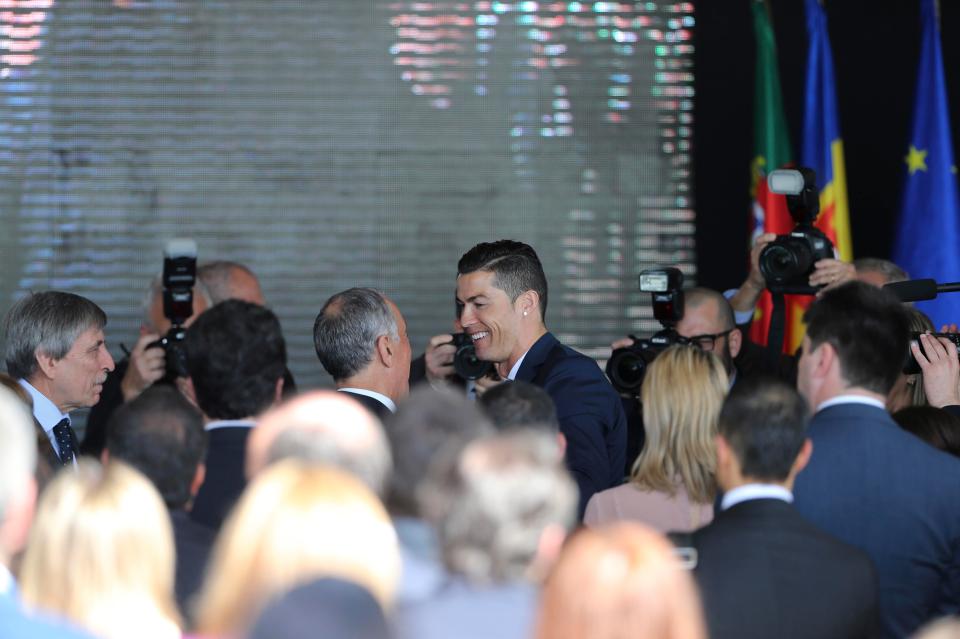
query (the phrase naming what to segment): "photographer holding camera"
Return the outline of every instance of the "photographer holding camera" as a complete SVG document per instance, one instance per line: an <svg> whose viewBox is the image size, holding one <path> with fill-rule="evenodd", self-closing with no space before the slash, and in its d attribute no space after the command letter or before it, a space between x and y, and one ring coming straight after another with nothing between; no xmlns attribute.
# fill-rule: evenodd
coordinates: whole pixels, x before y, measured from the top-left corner
<svg viewBox="0 0 960 639"><path fill-rule="evenodd" d="M412 387L425 381L433 385L450 385L464 389L468 396L473 398L482 396L487 390L503 381L493 364L478 359L472 341L464 332L459 320L455 318L453 324L453 333L439 334L430 338L423 355L413 360L411 364L409 385Z"/></svg>

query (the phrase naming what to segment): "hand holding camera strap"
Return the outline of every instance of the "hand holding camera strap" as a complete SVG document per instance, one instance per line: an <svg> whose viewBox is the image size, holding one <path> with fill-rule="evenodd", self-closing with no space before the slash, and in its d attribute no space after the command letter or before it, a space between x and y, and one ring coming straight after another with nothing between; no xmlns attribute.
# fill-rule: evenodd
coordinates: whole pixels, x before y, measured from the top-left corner
<svg viewBox="0 0 960 639"><path fill-rule="evenodd" d="M772 303L773 303L767 339L766 362L766 370L773 372L777 372L785 336L786 310L784 294L780 291L771 291Z"/></svg>

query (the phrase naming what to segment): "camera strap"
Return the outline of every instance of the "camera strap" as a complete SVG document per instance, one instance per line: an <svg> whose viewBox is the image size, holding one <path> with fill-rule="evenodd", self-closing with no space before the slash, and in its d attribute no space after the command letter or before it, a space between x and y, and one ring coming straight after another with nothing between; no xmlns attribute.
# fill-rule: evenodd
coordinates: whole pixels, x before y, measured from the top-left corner
<svg viewBox="0 0 960 639"><path fill-rule="evenodd" d="M786 309L784 294L779 291L771 291L773 305L771 314L767 340L766 362L768 371L777 371L785 337Z"/></svg>

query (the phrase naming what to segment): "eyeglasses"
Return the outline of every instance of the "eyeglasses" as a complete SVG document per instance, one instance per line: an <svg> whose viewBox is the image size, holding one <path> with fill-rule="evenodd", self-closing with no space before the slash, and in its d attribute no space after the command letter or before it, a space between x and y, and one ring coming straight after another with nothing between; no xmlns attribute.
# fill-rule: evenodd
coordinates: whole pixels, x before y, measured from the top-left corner
<svg viewBox="0 0 960 639"><path fill-rule="evenodd" d="M702 350L708 351L713 349L717 339L728 335L736 328L732 328L717 334L705 334L693 336L684 339L684 343L695 345Z"/></svg>

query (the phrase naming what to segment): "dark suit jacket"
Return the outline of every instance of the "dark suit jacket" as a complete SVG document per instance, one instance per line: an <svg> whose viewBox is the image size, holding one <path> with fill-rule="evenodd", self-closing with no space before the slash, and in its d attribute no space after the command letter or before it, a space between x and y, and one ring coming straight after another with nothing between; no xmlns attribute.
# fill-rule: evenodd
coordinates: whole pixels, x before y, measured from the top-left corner
<svg viewBox="0 0 960 639"><path fill-rule="evenodd" d="M589 499L594 493L619 485L623 480L627 431L626 420L620 398L594 360L562 345L551 333L546 333L528 351L515 379L540 385L552 398L556 406L561 431L567 439L566 463L579 487L580 495L579 513L581 518ZM545 376L540 371L546 365L550 367Z"/></svg>
<svg viewBox="0 0 960 639"><path fill-rule="evenodd" d="M176 553L175 592L177 602L180 609L188 618L192 612L190 602L201 586L208 558L216 535L215 531L192 520L186 511L177 510L170 513L173 529Z"/></svg>
<svg viewBox="0 0 960 639"><path fill-rule="evenodd" d="M377 399L369 396L344 390L339 391L348 395L353 399L357 401L374 414L382 421L392 414L389 408Z"/></svg>
<svg viewBox="0 0 960 639"><path fill-rule="evenodd" d="M766 639L774 637L781 639L851 639L877 636L877 586L874 568L866 554L827 535L804 520L789 503L776 499L757 499L739 503L718 513L711 524L693 533L693 546L698 550L698 565L694 572L701 591L710 637L714 639Z"/></svg>
<svg viewBox="0 0 960 639"><path fill-rule="evenodd" d="M190 515L193 520L215 530L219 529L233 505L246 486L246 481L244 468L246 443L251 428L239 426L230 426L212 429L208 433L208 448L205 462L206 468L205 480L196 497Z"/></svg>
<svg viewBox="0 0 960 639"><path fill-rule="evenodd" d="M794 489L797 510L815 525L842 540L867 552L878 570L882 636L908 637L924 622L942 614L957 612L960 600L960 460L937 450L900 428L883 409L860 404L843 404L822 409L813 418L808 430L814 446L810 464L799 475Z"/></svg>

